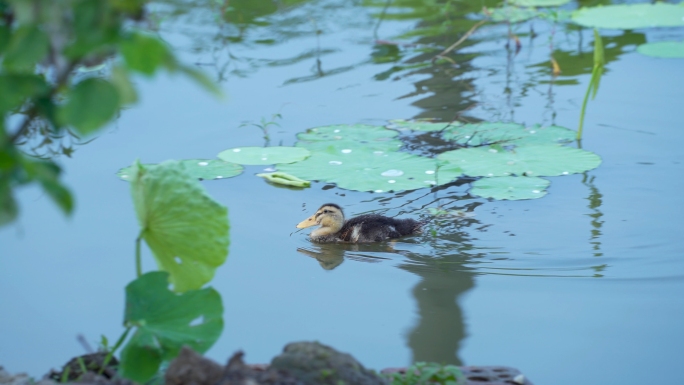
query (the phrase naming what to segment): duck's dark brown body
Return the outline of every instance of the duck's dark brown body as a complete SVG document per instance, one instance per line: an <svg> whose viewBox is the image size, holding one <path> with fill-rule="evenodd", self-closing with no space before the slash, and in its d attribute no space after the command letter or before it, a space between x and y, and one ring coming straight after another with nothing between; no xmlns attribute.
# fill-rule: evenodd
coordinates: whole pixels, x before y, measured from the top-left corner
<svg viewBox="0 0 684 385"><path fill-rule="evenodd" d="M338 232L326 235L312 236L311 239L316 242L327 243L361 243L380 242L409 235L420 234L422 223L412 219L396 219L374 214L368 214L352 218L344 222L343 226Z"/></svg>

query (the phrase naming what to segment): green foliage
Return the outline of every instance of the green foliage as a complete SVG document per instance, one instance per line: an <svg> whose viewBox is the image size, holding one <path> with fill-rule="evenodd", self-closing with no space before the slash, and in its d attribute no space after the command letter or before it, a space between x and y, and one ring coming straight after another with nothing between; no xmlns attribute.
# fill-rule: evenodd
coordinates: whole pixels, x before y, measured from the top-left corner
<svg viewBox="0 0 684 385"><path fill-rule="evenodd" d="M587 105L590 93L593 101L597 93L604 68L605 62L603 42L597 30L594 28L594 61L592 74L583 102L580 115L578 132L577 133L577 139L580 140L582 136L584 119Z"/></svg>
<svg viewBox="0 0 684 385"><path fill-rule="evenodd" d="M540 198L546 195L546 189L549 185L551 181L536 177L524 177L505 176L501 177L495 177L483 178L474 182L470 191L471 195L502 200L511 200L534 199Z"/></svg>
<svg viewBox="0 0 684 385"><path fill-rule="evenodd" d="M574 12L572 16L572 20L579 25L590 28L623 29L631 29L665 27L677 27L684 26L684 6L659 2L651 4L647 3L635 4L624 4L582 8Z"/></svg>
<svg viewBox="0 0 684 385"><path fill-rule="evenodd" d="M313 128L297 135L299 141L297 145L308 149L312 151L329 151L329 152L349 150L360 148L383 151L393 151L397 150L402 146L402 142L394 138L399 134L395 131L378 126L355 124L357 125L335 125Z"/></svg>
<svg viewBox="0 0 684 385"><path fill-rule="evenodd" d="M418 362L406 369L405 373L392 373L390 376L391 385L457 385L465 383L465 378L459 368L453 365L442 365L435 363Z"/></svg>
<svg viewBox="0 0 684 385"><path fill-rule="evenodd" d="M131 176L131 191L137 216L141 229L140 234L152 251L160 269L170 273L170 280L177 292L198 289L211 280L216 270L227 258L229 241L228 234L229 227L226 208L210 198L197 180L190 175L182 164L176 161L168 161L158 165L143 166L138 163L134 164Z"/></svg>
<svg viewBox="0 0 684 385"><path fill-rule="evenodd" d="M566 4L570 2L570 0L511 0L511 4L522 7L553 7L560 6Z"/></svg>
<svg viewBox="0 0 684 385"><path fill-rule="evenodd" d="M288 147L280 146L278 147L246 147L227 149L217 155L221 159L230 162L247 165L266 165L280 163L290 163L299 161L309 156L310 152L306 148Z"/></svg>
<svg viewBox="0 0 684 385"><path fill-rule="evenodd" d="M244 168L237 164L215 159L189 159L179 161L184 167L186 172L193 177L202 180L209 180L230 178L241 174ZM130 181L136 167L136 164L117 171L117 175L123 180ZM144 167L155 166L151 164L145 164Z"/></svg>
<svg viewBox="0 0 684 385"><path fill-rule="evenodd" d="M563 144L571 142L575 136L575 132L566 128L556 126L542 127L537 125L529 127L514 123L492 122L482 122L484 123L468 124L450 127L444 131L444 138L455 142L464 146L479 146L491 144L499 144L503 146L510 145L520 146L534 144Z"/></svg>
<svg viewBox="0 0 684 385"><path fill-rule="evenodd" d="M155 36L135 29L143 17L146 0L79 0L61 1L39 0L5 0L0 2L0 158L4 164L0 169L0 225L8 223L16 217L18 212L13 196L15 187L23 184L35 182L40 184L65 212L70 212L73 204L71 197L58 180L59 169L53 161L27 160L26 156L18 156L23 144L34 141L45 143L67 136L92 135L116 117L122 107L137 102L137 93L129 77L136 72L150 77L161 69L186 75L214 93L218 93L218 88L198 70L180 64L165 43ZM102 68L103 76L84 78L78 70L91 67ZM63 148L63 153L70 156L73 148ZM121 64L113 64L120 55L123 59Z"/></svg>
<svg viewBox="0 0 684 385"><path fill-rule="evenodd" d="M661 58L684 58L684 42L664 41L665 42L660 42L643 44L637 47L637 52L644 55L649 56Z"/></svg>
<svg viewBox="0 0 684 385"><path fill-rule="evenodd" d="M126 308L124 320L125 327L137 329L122 351L119 372L121 376L144 384L158 371L161 362L173 359L183 345L188 345L194 350L202 353L209 349L218 338L223 328L223 309L220 294L211 288L193 290L180 294L168 290L168 274L164 272L149 272L126 286Z"/></svg>

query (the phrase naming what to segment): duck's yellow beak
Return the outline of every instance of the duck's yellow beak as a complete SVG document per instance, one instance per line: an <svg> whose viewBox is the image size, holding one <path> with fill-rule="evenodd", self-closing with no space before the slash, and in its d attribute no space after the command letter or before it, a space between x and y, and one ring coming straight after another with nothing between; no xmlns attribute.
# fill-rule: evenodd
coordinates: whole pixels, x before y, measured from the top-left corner
<svg viewBox="0 0 684 385"><path fill-rule="evenodd" d="M305 228L317 225L318 223L315 217L316 216L315 214L310 217L299 223L296 227L299 228Z"/></svg>

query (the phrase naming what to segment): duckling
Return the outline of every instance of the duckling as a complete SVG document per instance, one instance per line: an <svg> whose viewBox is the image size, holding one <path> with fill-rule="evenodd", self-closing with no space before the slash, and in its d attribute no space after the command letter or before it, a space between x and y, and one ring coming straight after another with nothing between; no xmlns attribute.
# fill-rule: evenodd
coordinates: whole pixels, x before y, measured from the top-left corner
<svg viewBox="0 0 684 385"><path fill-rule="evenodd" d="M311 232L310 237L314 242L325 243L362 243L379 242L395 238L421 233L421 228L424 223L411 219L396 219L374 214L361 215L345 221L343 210L338 204L328 203L321 206L316 213L298 224L296 228L305 228L317 225L322 226Z"/></svg>

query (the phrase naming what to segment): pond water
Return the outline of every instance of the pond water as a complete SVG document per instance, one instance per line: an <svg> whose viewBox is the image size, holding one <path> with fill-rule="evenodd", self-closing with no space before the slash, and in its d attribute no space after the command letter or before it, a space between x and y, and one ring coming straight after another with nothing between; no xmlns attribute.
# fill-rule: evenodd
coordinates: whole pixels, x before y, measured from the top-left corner
<svg viewBox="0 0 684 385"><path fill-rule="evenodd" d="M419 361L517 367L536 384L618 384L675 383L684 353L684 245L681 220L684 216L684 129L682 59L656 59L637 54L635 46L647 41L684 40L684 29L667 29L603 32L607 65L597 98L589 103L582 147L601 156L604 164L588 173L552 178L548 196L537 200L490 201L468 195L469 183L460 182L434 189L379 194L349 191L319 182L304 190L277 188L254 176L266 166L250 166L237 178L202 182L212 197L229 207L231 245L229 258L211 283L223 295L225 331L207 355L222 362L237 349L245 349L248 362L268 362L288 341L317 340L351 354L374 370ZM89 144L79 147L72 159L62 159L66 182L77 196L76 214L66 219L37 188L23 189L19 197L22 211L18 223L0 229L0 306L0 363L12 372L25 371L37 377L84 351L75 336L82 333L93 346L102 334L114 339L122 332L124 286L135 277L134 248L137 226L127 185L114 172L138 159L153 163L169 159L211 158L228 147L265 145L260 129L240 124L283 115L270 130L270 145L294 145L298 133L315 126L358 123L383 124L390 118L423 118L500 121L577 127L580 108L592 69L592 31L538 20L511 27L522 43L517 55L506 25L482 25L451 57L457 62L420 66L462 36L476 21L461 19L494 2L454 3L444 17L437 12L446 6L408 0L388 6L386 14L403 16L379 20L384 1L373 6L357 1L273 2L262 0L231 2L239 26L222 24L206 2L156 3L154 17L162 36L177 49L186 63L196 63L218 80L228 97L219 101L186 79L165 76L137 81L142 99ZM466 217L438 218L432 231L387 245L314 245L294 226L325 202L336 202L350 215L370 212L416 218L439 206L468 213ZM408 150L429 151L430 137L404 137ZM551 36L554 56L564 71L554 81L549 62ZM374 44L378 40L413 43L405 46ZM145 251L144 268L156 268L149 252Z"/></svg>

